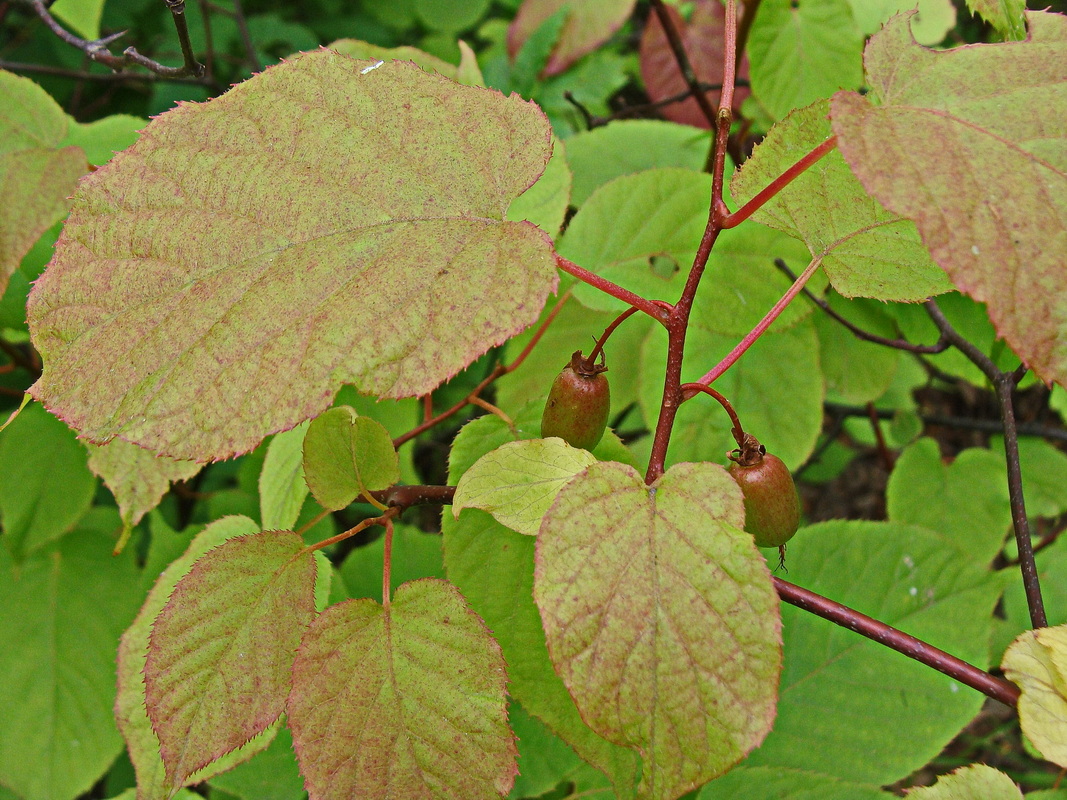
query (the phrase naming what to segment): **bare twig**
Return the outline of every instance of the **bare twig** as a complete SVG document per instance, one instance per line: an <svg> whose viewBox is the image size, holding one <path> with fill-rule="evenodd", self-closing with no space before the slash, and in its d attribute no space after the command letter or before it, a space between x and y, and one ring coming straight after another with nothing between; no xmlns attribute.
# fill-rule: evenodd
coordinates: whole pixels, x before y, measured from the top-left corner
<svg viewBox="0 0 1067 800"><path fill-rule="evenodd" d="M25 0L36 14L58 38L84 52L92 60L119 72L132 64L137 64L162 77L171 78L193 77L203 78L205 66L197 62L193 54L184 15L184 0L164 0L172 15L185 61L182 67L168 67L141 54L132 46L125 49L121 56L111 53L109 46L127 32L122 31L92 41L81 39L63 28L49 12L44 0Z"/></svg>
<svg viewBox="0 0 1067 800"><path fill-rule="evenodd" d="M1017 429L1012 395L1018 379L1025 372L1018 369L1008 372L1002 372L986 354L956 331L933 299L923 303L928 314L943 336L981 370L993 385L1000 405L1003 428L1010 504L1021 572L1032 624L1036 628L1048 626L1034 555L1023 493Z"/></svg>
<svg viewBox="0 0 1067 800"><path fill-rule="evenodd" d="M700 88L699 82L686 53L685 48L680 35L675 27L667 9L662 0L652 0L652 8L658 19L664 32L686 84L712 129L716 128L717 111L711 104L706 94Z"/></svg>
<svg viewBox="0 0 1067 800"><path fill-rule="evenodd" d="M995 433L1003 433L1003 423L998 421L929 413L918 413L919 418L926 424ZM1019 435L1067 442L1067 430L1030 423L1018 423L1015 430ZM867 407L825 402L824 407L828 412L846 417L859 416L870 416ZM876 409L875 412L880 419L892 419L898 411L893 409Z"/></svg>
<svg viewBox="0 0 1067 800"><path fill-rule="evenodd" d="M805 288L801 292L834 320L846 327L852 334L861 340L913 353L934 354L942 352L948 348L950 344L943 334L939 339L934 345L919 345L910 343L903 339L891 339L867 332L855 325L832 309L827 301ZM796 276L782 258L777 258L773 261L777 267L792 280L796 280Z"/></svg>

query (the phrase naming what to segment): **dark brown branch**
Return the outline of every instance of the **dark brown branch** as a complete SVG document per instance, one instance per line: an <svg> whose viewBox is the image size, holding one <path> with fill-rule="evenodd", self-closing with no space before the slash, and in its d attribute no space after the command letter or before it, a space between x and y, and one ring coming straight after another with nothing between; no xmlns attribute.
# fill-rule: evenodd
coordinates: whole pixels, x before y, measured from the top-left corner
<svg viewBox="0 0 1067 800"><path fill-rule="evenodd" d="M926 424L995 433L1003 433L1003 423L993 420L987 420L938 414L920 414L919 418ZM1067 430L1030 423L1019 423L1016 427L1017 434L1027 436L1067 442ZM870 413L866 407L834 403L829 401L824 403L824 408L830 413L847 417L856 416L868 417ZM898 411L893 409L875 409L878 419L892 419Z"/></svg>
<svg viewBox="0 0 1067 800"><path fill-rule="evenodd" d="M805 296L833 319L845 327L855 336L861 340L913 353L934 354L942 352L951 345L943 334L939 339L934 345L919 345L910 343L903 339L891 339L867 332L855 325L832 309L826 300L817 296L805 287L802 291ZM797 280L796 276L782 258L777 258L773 261L777 267L793 281Z"/></svg>
<svg viewBox="0 0 1067 800"><path fill-rule="evenodd" d="M934 300L928 300L924 305L928 314L943 336L979 368L992 383L1000 405L1003 429L1010 505L1021 573L1032 624L1035 628L1046 627L1047 622L1035 560L1023 492L1017 430L1014 411L1013 394L1018 378L1025 372L1018 369L1006 373L1000 370L988 356L954 329Z"/></svg>
<svg viewBox="0 0 1067 800"><path fill-rule="evenodd" d="M182 67L169 67L144 56L133 47L126 48L120 57L111 53L109 46L126 32L120 32L92 41L81 39L63 28L49 12L44 0L26 0L31 8L58 38L84 52L92 60L119 72L132 64L137 64L160 76L168 78L178 78L189 76L202 79L205 67L194 59L184 16L184 0L164 0L174 20L185 62Z"/></svg>
<svg viewBox="0 0 1067 800"><path fill-rule="evenodd" d="M808 590L774 576L774 585L782 600L891 648L1013 708L1018 702L1020 691L1014 684L994 676L948 653L868 616Z"/></svg>
<svg viewBox="0 0 1067 800"><path fill-rule="evenodd" d="M408 508L416 505L435 504L442 504L447 505L452 503L456 487L452 486L426 485L398 485L385 490L370 492L374 498L388 507Z"/></svg>

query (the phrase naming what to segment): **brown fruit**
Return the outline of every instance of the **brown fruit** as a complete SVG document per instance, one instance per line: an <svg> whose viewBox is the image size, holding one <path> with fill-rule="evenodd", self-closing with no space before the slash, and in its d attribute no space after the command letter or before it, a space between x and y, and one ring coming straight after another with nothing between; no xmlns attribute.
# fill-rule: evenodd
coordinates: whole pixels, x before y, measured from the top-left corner
<svg viewBox="0 0 1067 800"><path fill-rule="evenodd" d="M554 381L543 413L541 431L543 438L558 437L575 447L592 450L601 439L606 429L610 406L610 391L607 379L603 374L607 369L602 362L594 365L583 358L580 350L573 354L569 365L564 368Z"/></svg>
<svg viewBox="0 0 1067 800"><path fill-rule="evenodd" d="M764 447L753 437L746 435L744 445L730 457L733 461L727 469L742 489L746 511L745 530L752 534L757 547L781 547L795 534L799 526L801 511L800 500L790 472L781 459L766 452Z"/></svg>

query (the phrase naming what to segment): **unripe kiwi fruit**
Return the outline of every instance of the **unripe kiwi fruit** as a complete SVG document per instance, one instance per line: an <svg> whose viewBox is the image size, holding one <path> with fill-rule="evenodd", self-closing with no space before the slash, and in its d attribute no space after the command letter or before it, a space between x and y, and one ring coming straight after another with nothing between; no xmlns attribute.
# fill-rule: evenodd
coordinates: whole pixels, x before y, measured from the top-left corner
<svg viewBox="0 0 1067 800"><path fill-rule="evenodd" d="M767 453L765 448L751 434L745 434L741 447L729 455L732 462L727 469L743 491L746 516L744 529L752 535L758 547L782 547L796 532L799 526L801 511L799 496L789 470L778 457Z"/></svg>
<svg viewBox="0 0 1067 800"><path fill-rule="evenodd" d="M607 369L602 359L598 365L583 358L581 350L572 354L570 362L554 380L542 417L541 433L543 438L558 437L575 447L591 450L599 443L606 429L610 407L610 391L607 379L603 374Z"/></svg>

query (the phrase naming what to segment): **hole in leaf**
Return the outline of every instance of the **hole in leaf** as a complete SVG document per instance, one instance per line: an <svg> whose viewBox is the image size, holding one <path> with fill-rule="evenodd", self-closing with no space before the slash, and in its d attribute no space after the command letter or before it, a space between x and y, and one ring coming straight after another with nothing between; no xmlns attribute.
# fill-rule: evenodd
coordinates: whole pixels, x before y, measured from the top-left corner
<svg viewBox="0 0 1067 800"><path fill-rule="evenodd" d="M649 266L651 271L655 276L665 280L671 279L680 269L678 262L671 256L666 254L657 254L649 257Z"/></svg>

